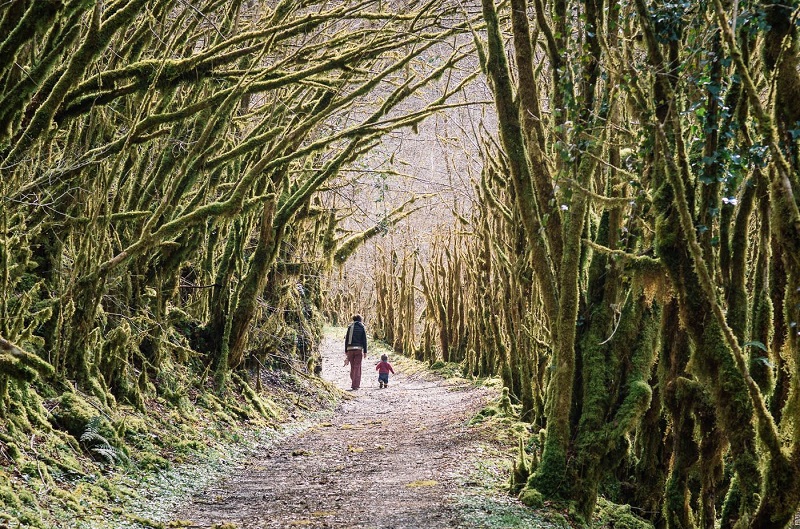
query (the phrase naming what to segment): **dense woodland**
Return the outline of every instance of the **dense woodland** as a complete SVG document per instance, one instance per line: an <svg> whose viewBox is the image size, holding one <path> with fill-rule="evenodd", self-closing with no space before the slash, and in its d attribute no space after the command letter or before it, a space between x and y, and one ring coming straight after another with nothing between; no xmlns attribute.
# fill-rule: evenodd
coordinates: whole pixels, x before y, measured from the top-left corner
<svg viewBox="0 0 800 529"><path fill-rule="evenodd" d="M74 471L57 456L64 450L103 452L87 441L87 431L126 454L124 428L79 420L85 402L100 410L99 419L124 406L146 415L156 397L185 409L191 379L213 394L240 393L265 416L271 414L268 401L260 400L258 370L302 361L311 373L322 317L366 310L373 333L403 353L431 362L458 363L467 377L500 376L529 431L514 465L511 491L534 508L546 500L567 506L576 524L589 521L599 495L630 507L658 528L784 528L800 504L800 215L794 190L800 186L800 50L797 6L755 0L663 2L646 0L364 1L11 0L0 5L0 468L0 505L19 506L5 469L30 467L34 479L53 484L48 470ZM415 134L424 119L469 103L469 83L482 81L491 88L496 126L475 126L481 169L470 190L472 202L452 209L453 226L439 229L428 242L380 239L397 224L421 215L416 197L393 204L373 226L354 223L358 207L332 197L349 182L342 169L363 159L391 133ZM341 268L375 240L374 293L346 283Z"/></svg>
<svg viewBox="0 0 800 529"><path fill-rule="evenodd" d="M500 6L483 1L484 30L477 48L494 96L499 123L498 136L484 136L482 175L474 184L474 207L458 212L455 228L439 235L425 252L390 247L377 265L377 324L394 348L427 360L462 362L466 375L501 375L534 432L515 466L514 487L532 506L556 497L571 504L578 519L589 519L599 494L634 507L657 527L785 527L800 503L800 453L797 322L800 317L800 217L798 213L798 75L797 8L764 2L550 2L515 0Z"/></svg>

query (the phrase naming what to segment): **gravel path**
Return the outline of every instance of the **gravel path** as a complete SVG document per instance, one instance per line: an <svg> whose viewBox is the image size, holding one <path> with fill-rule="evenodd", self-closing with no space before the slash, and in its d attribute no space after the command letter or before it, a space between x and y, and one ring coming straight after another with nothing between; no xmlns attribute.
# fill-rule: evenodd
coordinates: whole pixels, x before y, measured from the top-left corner
<svg viewBox="0 0 800 529"><path fill-rule="evenodd" d="M467 421L484 406L488 397L487 390L449 382L416 372L411 361L390 358L398 374L391 379L390 387L379 390L374 365L378 359L373 351L365 361L362 389L348 392L352 398L346 399L329 420L268 449L244 465L243 470L195 496L176 513L174 519L190 520L194 527L213 527L227 523L238 529L303 527L368 528L468 528L474 526L464 520L453 495L471 484L462 478L481 456L480 433L467 425ZM324 359L324 377L344 390L350 387L348 369L342 366L341 339L327 337L321 347Z"/></svg>

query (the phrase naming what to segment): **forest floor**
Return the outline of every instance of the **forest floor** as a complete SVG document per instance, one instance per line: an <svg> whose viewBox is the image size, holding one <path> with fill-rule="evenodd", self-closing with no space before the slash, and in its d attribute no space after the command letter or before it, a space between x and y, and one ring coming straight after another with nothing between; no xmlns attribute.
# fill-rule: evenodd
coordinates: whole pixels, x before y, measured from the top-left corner
<svg viewBox="0 0 800 529"><path fill-rule="evenodd" d="M363 366L362 388L350 391L349 368L343 366L339 329L328 330L321 346L324 378L347 393L334 411L306 421L306 426L253 450L182 500L161 506L161 514L143 512L149 519L160 519L166 526L238 529L302 527L321 528L544 528L567 527L559 513L530 511L503 491L515 440L497 435L501 429L483 423L471 424L471 419L500 393L496 387L475 384L461 378L442 378L428 372L420 363L390 354L396 373L387 389L379 389L374 366L383 350L374 345ZM159 503L159 492L153 492L150 507Z"/></svg>

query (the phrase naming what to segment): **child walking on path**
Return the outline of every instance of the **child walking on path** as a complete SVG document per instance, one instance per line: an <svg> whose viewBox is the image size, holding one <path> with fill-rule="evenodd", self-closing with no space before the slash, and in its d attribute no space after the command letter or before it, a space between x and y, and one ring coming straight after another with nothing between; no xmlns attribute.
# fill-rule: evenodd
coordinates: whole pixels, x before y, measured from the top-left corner
<svg viewBox="0 0 800 529"><path fill-rule="evenodd" d="M389 377L390 371L393 375L394 373L393 369L391 365L388 361L388 357L385 353L381 357L381 361L376 365L376 369L379 373L378 379L380 388L388 387Z"/></svg>

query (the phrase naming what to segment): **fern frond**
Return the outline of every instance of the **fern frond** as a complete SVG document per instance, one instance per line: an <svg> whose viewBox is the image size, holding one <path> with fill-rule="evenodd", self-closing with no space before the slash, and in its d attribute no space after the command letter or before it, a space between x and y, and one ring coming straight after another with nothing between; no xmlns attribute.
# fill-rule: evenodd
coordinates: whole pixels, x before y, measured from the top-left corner
<svg viewBox="0 0 800 529"><path fill-rule="evenodd" d="M80 437L80 442L87 444L101 445L106 446L111 446L107 439L95 431L86 430Z"/></svg>
<svg viewBox="0 0 800 529"><path fill-rule="evenodd" d="M109 446L103 447L95 447L90 450L96 454L107 463L112 466L122 459L120 457L120 452L114 448Z"/></svg>

